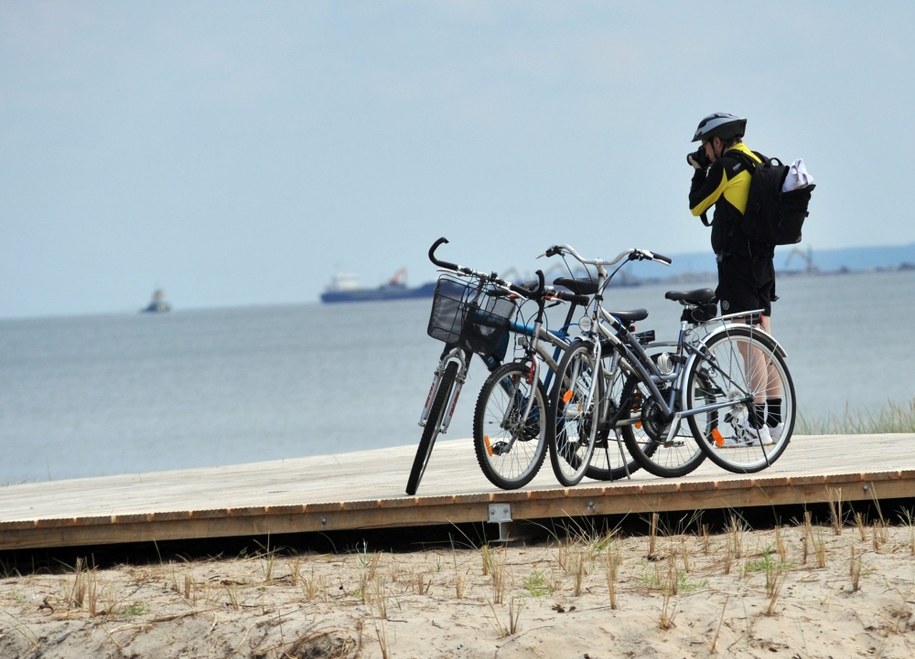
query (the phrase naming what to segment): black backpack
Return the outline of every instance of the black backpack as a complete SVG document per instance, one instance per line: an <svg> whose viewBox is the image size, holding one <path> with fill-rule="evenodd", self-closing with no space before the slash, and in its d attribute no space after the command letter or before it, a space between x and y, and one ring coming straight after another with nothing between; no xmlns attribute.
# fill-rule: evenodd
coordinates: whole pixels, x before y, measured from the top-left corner
<svg viewBox="0 0 915 659"><path fill-rule="evenodd" d="M738 151L733 151L728 154L737 157L752 176L745 213L739 224L740 231L751 240L771 245L786 245L795 244L801 241L803 224L809 213L808 208L812 191L815 185L782 193L782 186L785 180L789 167L776 158L769 158L754 150L755 155L762 160L758 163L747 155Z"/></svg>

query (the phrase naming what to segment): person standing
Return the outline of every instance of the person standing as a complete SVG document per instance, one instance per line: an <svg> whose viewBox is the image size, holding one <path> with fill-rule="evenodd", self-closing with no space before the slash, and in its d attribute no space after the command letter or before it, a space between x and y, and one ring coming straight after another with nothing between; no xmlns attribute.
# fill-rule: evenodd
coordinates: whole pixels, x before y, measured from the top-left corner
<svg viewBox="0 0 915 659"><path fill-rule="evenodd" d="M690 211L711 228L711 244L716 257L718 276L716 293L723 315L762 309L759 322L763 330L771 334L772 303L778 299L775 293L774 246L749 239L741 230L741 223L747 204L751 175L745 166L746 159L757 163L762 160L743 142L747 120L728 113L710 114L700 121L692 140L700 143L698 150L687 155L687 161L694 169L689 196ZM745 419L736 429L736 436L724 438L727 446L741 446L749 444L768 445L777 440L783 431L781 419L781 394L773 374L766 374L766 382L751 382L755 392L754 402ZM763 372L753 364L763 356L745 355L750 373ZM705 213L714 206L713 220L709 222Z"/></svg>

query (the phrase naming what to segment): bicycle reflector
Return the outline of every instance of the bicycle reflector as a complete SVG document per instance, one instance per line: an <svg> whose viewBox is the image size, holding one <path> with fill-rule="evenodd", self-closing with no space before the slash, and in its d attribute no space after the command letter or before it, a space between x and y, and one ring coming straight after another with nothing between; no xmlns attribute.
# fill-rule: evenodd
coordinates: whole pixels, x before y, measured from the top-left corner
<svg viewBox="0 0 915 659"><path fill-rule="evenodd" d="M716 427L711 430L711 435L714 442L717 447L721 447L725 445L725 441L718 428Z"/></svg>

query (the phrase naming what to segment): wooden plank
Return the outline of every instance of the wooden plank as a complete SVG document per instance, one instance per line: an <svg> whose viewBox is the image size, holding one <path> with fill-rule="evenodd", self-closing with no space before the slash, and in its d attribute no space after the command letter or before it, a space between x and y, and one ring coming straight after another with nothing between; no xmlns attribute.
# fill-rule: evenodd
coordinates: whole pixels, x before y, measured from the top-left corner
<svg viewBox="0 0 915 659"><path fill-rule="evenodd" d="M586 482L574 488L557 488L547 466L528 488L505 492L491 486L478 471L468 439L438 443L419 496L405 497L402 491L414 448L410 446L359 453L206 469L17 485L0 488L0 550L340 530L390 528L487 521L490 503L509 503L513 520L534 520L567 516L617 515L794 504L809 505L835 500L850 501L915 497L915 434L796 438L783 457L763 473L751 475L727 474L708 462L686 478L663 480L638 471L632 479L611 483ZM861 445L869 447L862 457Z"/></svg>

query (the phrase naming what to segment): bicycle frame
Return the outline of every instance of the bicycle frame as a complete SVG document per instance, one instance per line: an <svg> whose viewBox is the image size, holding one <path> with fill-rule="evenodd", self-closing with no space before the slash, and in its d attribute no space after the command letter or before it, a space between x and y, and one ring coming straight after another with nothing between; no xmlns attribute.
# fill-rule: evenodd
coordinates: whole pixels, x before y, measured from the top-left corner
<svg viewBox="0 0 915 659"><path fill-rule="evenodd" d="M533 351L541 362L545 362L549 369L544 380L544 386L548 389L554 373L557 369L559 360L563 352L570 345L568 328L572 325L571 318L574 312L574 304L570 308L563 326L557 330L548 330L537 324L530 325L517 321L512 321L509 330L526 338L536 338ZM538 361L536 375L539 375L540 365ZM553 347L552 351L542 343L546 343Z"/></svg>

